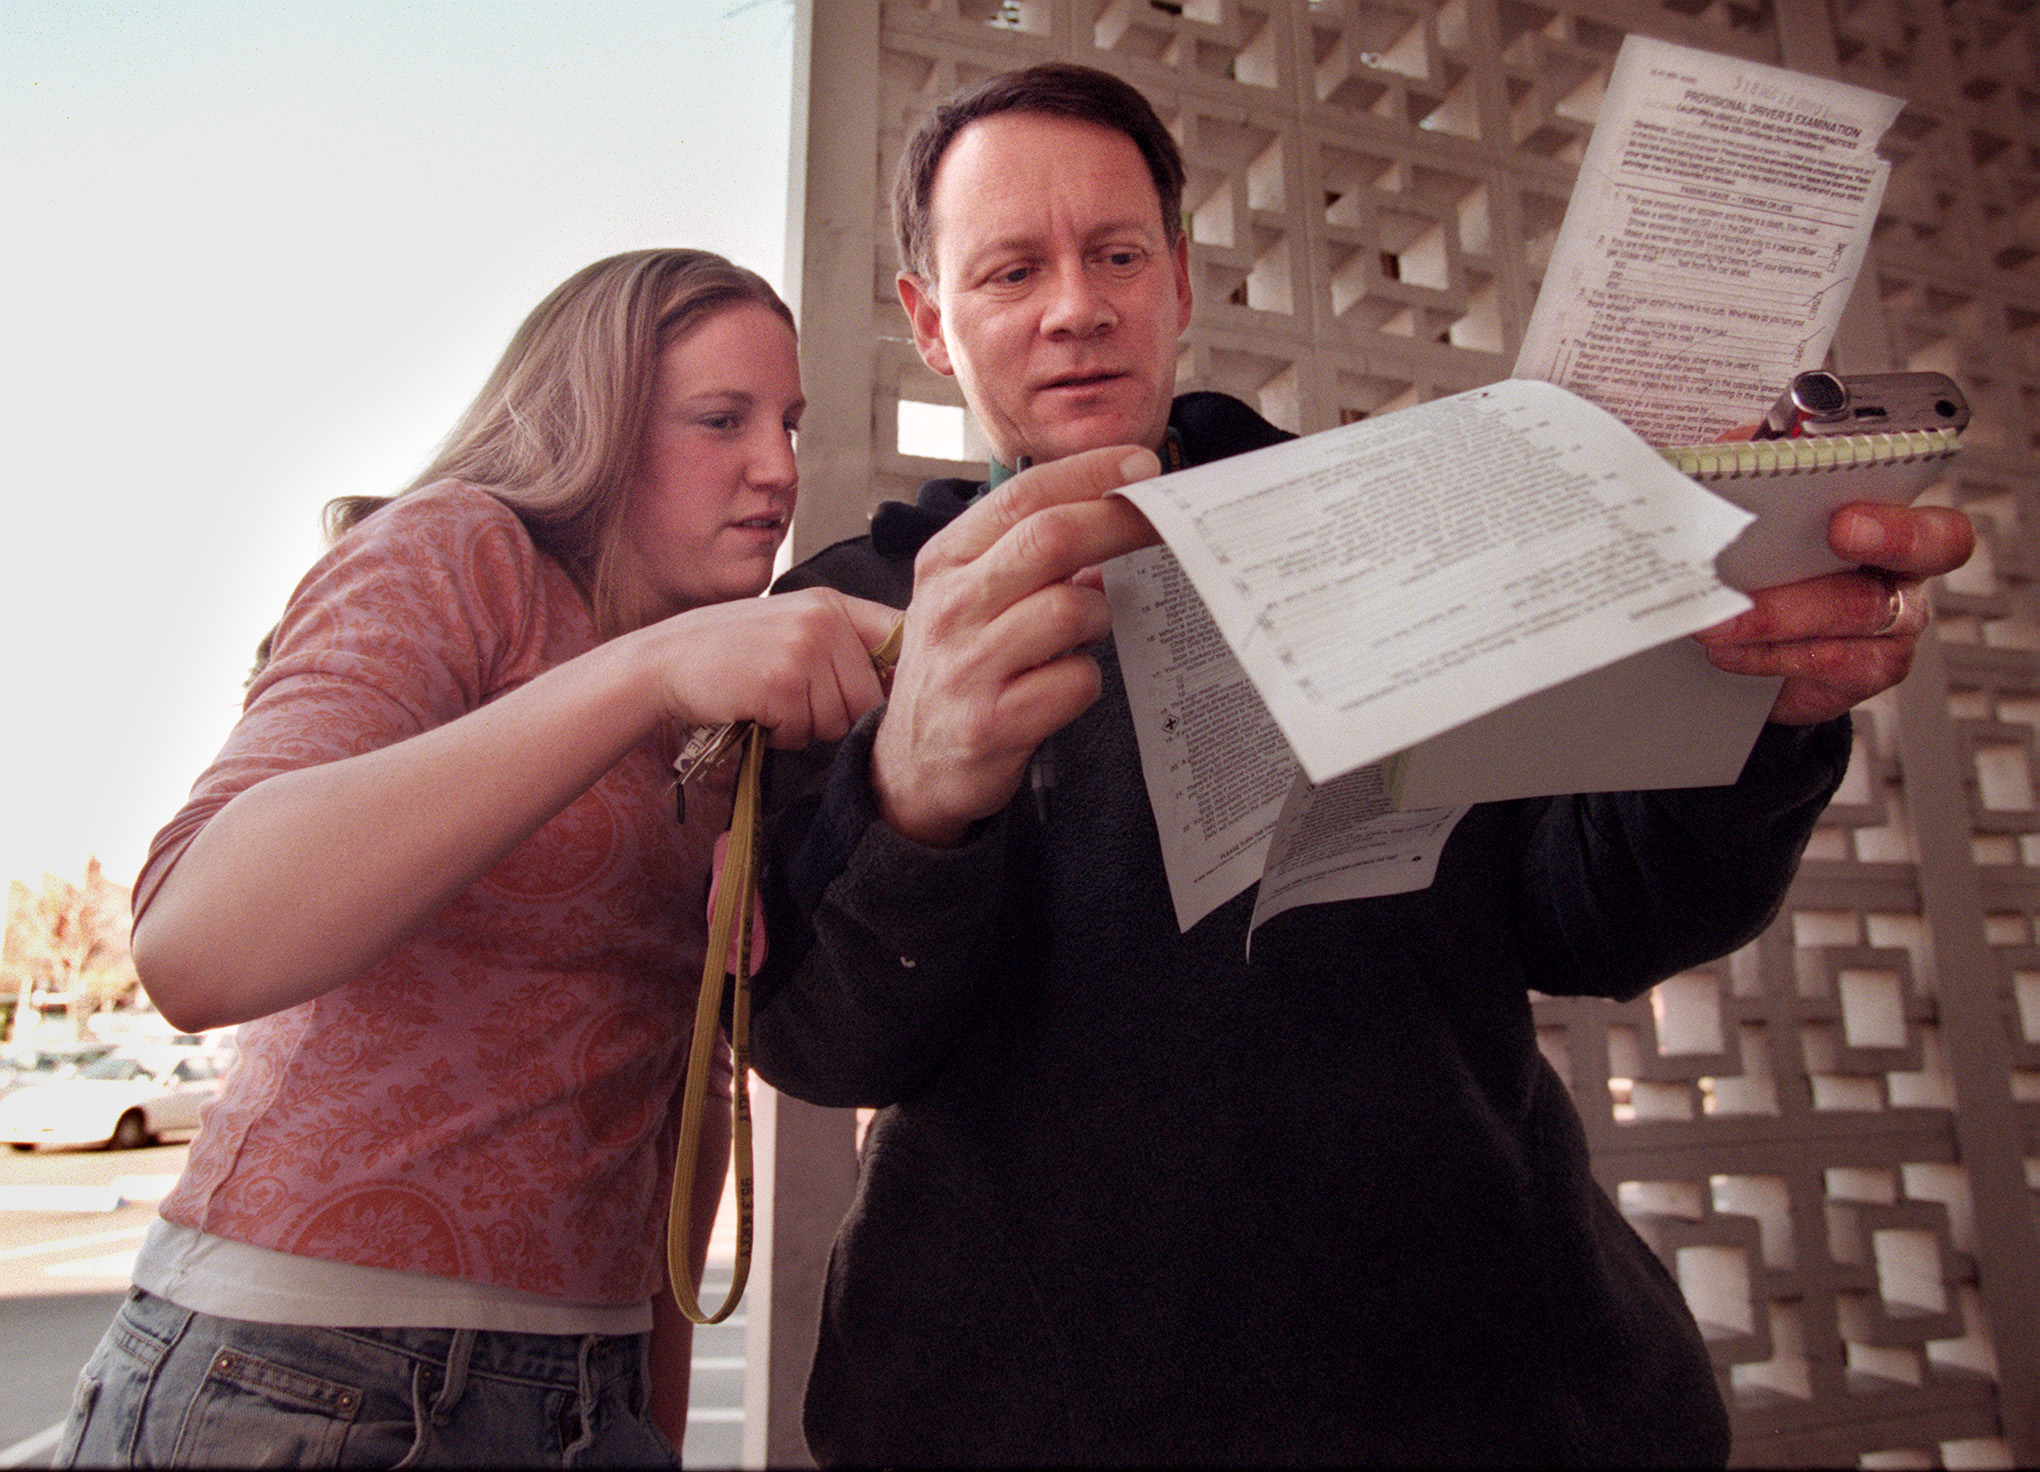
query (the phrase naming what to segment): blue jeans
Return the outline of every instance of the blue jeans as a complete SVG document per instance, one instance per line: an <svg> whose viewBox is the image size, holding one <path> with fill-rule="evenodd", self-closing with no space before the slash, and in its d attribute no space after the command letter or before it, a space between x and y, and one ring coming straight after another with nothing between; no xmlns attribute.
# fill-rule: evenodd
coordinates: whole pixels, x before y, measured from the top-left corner
<svg viewBox="0 0 2040 1472"><path fill-rule="evenodd" d="M328 1467L489 1466L679 1466L678 1454L648 1416L647 1336L581 1336L436 1329L325 1328L262 1324L190 1312L135 1287L82 1372L55 1466L287 1465Z"/></svg>

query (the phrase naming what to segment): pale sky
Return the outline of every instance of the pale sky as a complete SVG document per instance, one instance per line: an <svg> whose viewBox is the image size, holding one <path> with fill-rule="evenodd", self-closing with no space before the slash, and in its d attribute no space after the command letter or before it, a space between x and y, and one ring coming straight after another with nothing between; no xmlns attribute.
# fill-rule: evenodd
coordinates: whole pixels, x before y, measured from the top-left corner
<svg viewBox="0 0 2040 1472"><path fill-rule="evenodd" d="M122 0L12 0L0 25L0 345L0 672L0 879L81 878L89 855L129 884L154 831L172 815L233 724L253 646L320 549L318 510L333 495L393 492L413 475L473 395L520 318L580 265L620 250L677 243L719 250L783 286L793 0Z"/></svg>

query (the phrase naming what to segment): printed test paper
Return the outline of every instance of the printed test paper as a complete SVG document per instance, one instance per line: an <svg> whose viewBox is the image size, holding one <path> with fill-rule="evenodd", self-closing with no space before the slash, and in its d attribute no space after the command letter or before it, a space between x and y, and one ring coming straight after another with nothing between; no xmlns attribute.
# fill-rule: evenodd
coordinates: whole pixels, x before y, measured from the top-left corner
<svg viewBox="0 0 2040 1472"><path fill-rule="evenodd" d="M1633 35L1623 42L1513 374L1561 384L1613 413L1655 446L1700 444L1761 417L1797 372L1820 366L1863 258L1890 169L1874 150L1902 104L1866 89Z"/></svg>

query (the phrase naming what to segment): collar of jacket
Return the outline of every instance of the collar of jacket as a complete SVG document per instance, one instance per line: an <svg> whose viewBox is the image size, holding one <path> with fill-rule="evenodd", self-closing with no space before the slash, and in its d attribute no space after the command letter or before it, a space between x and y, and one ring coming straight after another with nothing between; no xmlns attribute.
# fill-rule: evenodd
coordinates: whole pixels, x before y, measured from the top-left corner
<svg viewBox="0 0 2040 1472"><path fill-rule="evenodd" d="M1161 457L1166 473L1182 469L1186 462L1180 433L1174 425L1168 425ZM996 460L990 460L988 464L987 478L980 496L994 489L1019 472L1005 466ZM1032 462L1023 456L1020 469L1029 468Z"/></svg>

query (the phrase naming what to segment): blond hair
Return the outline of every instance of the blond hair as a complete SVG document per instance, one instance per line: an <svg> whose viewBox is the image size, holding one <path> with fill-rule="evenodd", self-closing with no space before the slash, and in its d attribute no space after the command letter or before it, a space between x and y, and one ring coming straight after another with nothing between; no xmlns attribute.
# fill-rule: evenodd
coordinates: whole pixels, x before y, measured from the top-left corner
<svg viewBox="0 0 2040 1472"><path fill-rule="evenodd" d="M661 352L718 311L747 303L767 307L793 327L793 314L765 279L708 251L652 248L613 256L581 269L549 294L520 325L484 387L428 465L398 496L444 479L456 478L498 497L523 521L536 544L560 562L587 595L603 638L649 623L657 611L624 527ZM325 507L325 529L334 539L395 497L342 497Z"/></svg>

